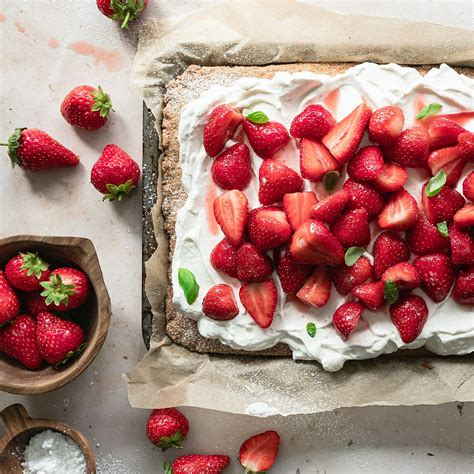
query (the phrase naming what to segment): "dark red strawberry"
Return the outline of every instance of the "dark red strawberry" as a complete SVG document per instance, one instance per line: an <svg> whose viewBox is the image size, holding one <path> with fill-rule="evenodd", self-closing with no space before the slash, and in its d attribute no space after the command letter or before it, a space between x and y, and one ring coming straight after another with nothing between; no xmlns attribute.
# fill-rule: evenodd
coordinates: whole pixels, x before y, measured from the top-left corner
<svg viewBox="0 0 474 474"><path fill-rule="evenodd" d="M265 123L254 123L248 119L243 120L243 127L252 148L258 156L264 159L272 158L278 151L287 145L290 140L290 137L285 127L280 123L272 121L269 121Z"/></svg>
<svg viewBox="0 0 474 474"><path fill-rule="evenodd" d="M404 240L397 234L393 232L382 232L377 238L373 246L374 268L374 274L376 279L381 279L384 272L389 268L398 263L407 261L411 255L408 247ZM447 238L446 241L447 246Z"/></svg>
<svg viewBox="0 0 474 474"><path fill-rule="evenodd" d="M446 185L435 195L430 197L427 195L426 190L427 185L425 184L422 189L422 201L425 213L428 219L434 224L436 224L444 221L448 222L452 221L455 213L464 206L465 200L462 195L455 190Z"/></svg>
<svg viewBox="0 0 474 474"><path fill-rule="evenodd" d="M146 434L151 443L165 451L170 448L182 448L181 444L185 440L189 430L189 423L186 417L180 411L175 408L165 408L161 409L153 409L146 423Z"/></svg>
<svg viewBox="0 0 474 474"><path fill-rule="evenodd" d="M23 296L23 305L25 312L35 318L40 312L51 312L51 307L47 306L44 299L41 295L41 290L37 291L28 293Z"/></svg>
<svg viewBox="0 0 474 474"><path fill-rule="evenodd" d="M403 342L408 344L416 339L421 332L425 324L428 317L428 308L425 302L421 297L414 295L408 295L397 300L394 304L390 306L390 312L392 321L398 331Z"/></svg>
<svg viewBox="0 0 474 474"><path fill-rule="evenodd" d="M400 166L393 163L384 163L382 173L371 183L378 191L383 192L394 192L402 189L406 182L408 178L407 172L405 168Z"/></svg>
<svg viewBox="0 0 474 474"><path fill-rule="evenodd" d="M421 279L421 288L427 293L430 298L436 302L441 302L447 297L454 281L454 273L452 264L448 256L442 253L433 254L417 257L413 263Z"/></svg>
<svg viewBox="0 0 474 474"><path fill-rule="evenodd" d="M328 268L322 265L318 265L308 279L299 290L296 295L299 300L311 306L320 307L326 305L330 297L331 287L331 280L327 269Z"/></svg>
<svg viewBox="0 0 474 474"><path fill-rule="evenodd" d="M466 130L455 122L449 119L442 117L433 120L428 129L430 140L430 150L435 150L441 148L453 146L458 143L458 136Z"/></svg>
<svg viewBox="0 0 474 474"><path fill-rule="evenodd" d="M260 203L264 205L269 205L280 202L287 193L299 192L303 184L302 178L292 169L273 160L265 160L262 164L259 171L259 191L258 195Z"/></svg>
<svg viewBox="0 0 474 474"><path fill-rule="evenodd" d="M237 278L237 258L238 246L234 246L227 238L224 238L215 246L211 253L210 258L211 264L213 268L230 276L230 277Z"/></svg>
<svg viewBox="0 0 474 474"><path fill-rule="evenodd" d="M463 185L463 193L466 198L467 199L472 202L474 202L474 171L470 171L464 180Z"/></svg>
<svg viewBox="0 0 474 474"><path fill-rule="evenodd" d="M419 212L415 224L407 233L407 241L412 252L418 255L424 255L445 250L449 245L449 239L441 234L436 225L431 223L422 212Z"/></svg>
<svg viewBox="0 0 474 474"><path fill-rule="evenodd" d="M273 271L273 267L272 262L266 254L260 251L251 243L245 243L240 248L237 254L237 277L240 281L247 282L253 282L266 280L270 276Z"/></svg>
<svg viewBox="0 0 474 474"><path fill-rule="evenodd" d="M233 245L238 245L242 240L243 234L247 223L248 215L248 200L244 193L238 190L232 190L226 192L214 200L213 207L214 216L222 231Z"/></svg>
<svg viewBox="0 0 474 474"><path fill-rule="evenodd" d="M276 431L267 431L260 434L255 435L248 439L240 446L239 453L239 460L246 473L262 473L267 471L273 466L279 449L280 437Z"/></svg>
<svg viewBox="0 0 474 474"><path fill-rule="evenodd" d="M383 229L398 231L404 231L409 229L415 224L419 210L415 199L409 192L404 189L402 189L391 196L382 210L377 221L378 225Z"/></svg>
<svg viewBox="0 0 474 474"><path fill-rule="evenodd" d="M262 207L252 210L249 214L247 226L247 230L250 241L260 250L263 251L286 244L291 238L292 232L291 227L282 208L278 207Z"/></svg>
<svg viewBox="0 0 474 474"><path fill-rule="evenodd" d="M313 218L329 224L333 222L343 211L349 199L349 193L343 189L342 189L335 193L326 197L314 205L311 212L311 218Z"/></svg>
<svg viewBox="0 0 474 474"><path fill-rule="evenodd" d="M383 306L384 302L384 284L381 282L369 282L356 287L352 290L352 294L362 302L369 310L374 312L379 310Z"/></svg>
<svg viewBox="0 0 474 474"><path fill-rule="evenodd" d="M359 146L372 113L370 108L366 104L361 104L341 121L334 126L322 139L323 144L327 147L332 155L341 163L347 162L355 153Z"/></svg>
<svg viewBox="0 0 474 474"><path fill-rule="evenodd" d="M221 474L231 462L229 456L221 455L189 454L176 458L172 463L166 462L164 465L164 474Z"/></svg>
<svg viewBox="0 0 474 474"><path fill-rule="evenodd" d="M397 140L403 129L405 118L402 110L398 107L393 105L388 105L375 110L370 118L368 129L371 140L382 145L389 145Z"/></svg>
<svg viewBox="0 0 474 474"><path fill-rule="evenodd" d="M328 171L329 172L339 170L341 165L331 154L327 148L322 143L307 139L302 139L300 142L300 169L302 177L314 182L320 182Z"/></svg>
<svg viewBox="0 0 474 474"><path fill-rule="evenodd" d="M370 231L367 211L363 208L359 209L355 209L347 212L338 217L331 226L331 230L344 247L360 246L363 247L367 246L370 242Z"/></svg>
<svg viewBox="0 0 474 474"><path fill-rule="evenodd" d="M249 183L252 176L252 172L249 149L245 144L235 144L220 154L213 162L211 169L213 179L216 184L223 189L228 190L236 189L241 190L245 189Z"/></svg>
<svg viewBox="0 0 474 474"><path fill-rule="evenodd" d="M349 178L343 185L343 189L348 193L349 197L348 202L346 206L346 210L351 210L359 208L365 208L369 215L369 221L378 216L383 206L384 202L382 197L378 191L366 183L359 183Z"/></svg>
<svg viewBox="0 0 474 474"><path fill-rule="evenodd" d="M464 207L457 211L454 216L453 220L457 227L460 228L474 227L474 204L466 204Z"/></svg>
<svg viewBox="0 0 474 474"><path fill-rule="evenodd" d="M241 302L246 310L259 326L265 329L271 325L275 312L277 301L277 291L273 279L261 282L253 283L249 283L242 285L239 293Z"/></svg>
<svg viewBox="0 0 474 474"><path fill-rule="evenodd" d="M361 256L355 263L355 264L349 267L344 265L342 266L335 267L331 271L332 279L337 290L340 294L344 296L350 293L353 288L364 283L372 277L372 266L369 261L365 256Z"/></svg>
<svg viewBox="0 0 474 474"><path fill-rule="evenodd" d="M49 264L42 260L37 253L29 252L25 253L21 252L20 253L11 259L10 259L5 267L5 276L12 287L23 292L30 292L40 289L40 282L48 280L50 275Z"/></svg>
<svg viewBox="0 0 474 474"><path fill-rule="evenodd" d="M407 262L402 262L396 264L389 268L383 273L382 278L382 282L384 283L390 280L392 282L397 284L400 289L411 289L419 287L421 282L420 276L417 271L415 267L411 264Z"/></svg>
<svg viewBox="0 0 474 474"><path fill-rule="evenodd" d="M307 138L312 140L319 141L329 132L336 123L330 112L321 105L317 104L313 104L308 106L299 114L292 121L290 129L290 133L293 137L302 139Z"/></svg>
<svg viewBox="0 0 474 474"><path fill-rule="evenodd" d="M458 137L458 146L460 150L461 156L463 159L469 162L474 162L474 132L463 132Z"/></svg>
<svg viewBox="0 0 474 474"><path fill-rule="evenodd" d="M20 309L20 303L19 299L17 295L6 279L4 273L0 269L0 326L1 326L11 320L19 313Z"/></svg>
<svg viewBox="0 0 474 474"><path fill-rule="evenodd" d="M474 304L474 267L469 267L471 268L465 270L461 270L457 279L456 280L453 291L453 298L459 303L465 305L470 305Z"/></svg>
<svg viewBox="0 0 474 474"><path fill-rule="evenodd" d="M232 138L237 128L243 120L243 116L237 111L228 105L224 104L215 108L211 113L208 120L205 125L204 130L204 147L206 152L209 156L213 157L219 154L228 140Z"/></svg>
<svg viewBox="0 0 474 474"><path fill-rule="evenodd" d="M239 310L236 303L232 289L229 285L223 284L218 284L210 288L203 299L202 308L204 314L209 318L221 321L225 321L234 319L239 314Z"/></svg>
<svg viewBox="0 0 474 474"><path fill-rule="evenodd" d="M442 169L446 172L447 176L446 185L454 187L457 183L465 166L465 161L461 156L460 149L457 145L452 147L444 148L431 152L428 158L428 166L433 177Z"/></svg>
<svg viewBox="0 0 474 474"><path fill-rule="evenodd" d="M121 23L121 28L128 29L130 21L133 21L140 16L147 6L149 0L97 0L97 6L102 13L113 20Z"/></svg>
<svg viewBox="0 0 474 474"><path fill-rule="evenodd" d="M364 307L361 303L356 302L352 303L345 303L338 307L335 312L333 316L333 325L336 331L343 340L347 340L350 335L355 329L361 317Z"/></svg>
<svg viewBox="0 0 474 474"><path fill-rule="evenodd" d="M395 143L385 149L387 158L391 161L402 166L411 167L423 167L427 161L429 149L429 136L425 126L416 126L402 132Z"/></svg>
<svg viewBox="0 0 474 474"><path fill-rule="evenodd" d="M467 232L460 229L452 223L449 227L449 231L451 255L452 262L456 265L474 265L474 237Z"/></svg>
<svg viewBox="0 0 474 474"><path fill-rule="evenodd" d="M290 193L285 195L283 199L283 203L286 215L293 231L296 231L302 223L311 217L311 211L313 207L318 201L314 192L300 192L296 193Z"/></svg>
<svg viewBox="0 0 474 474"><path fill-rule="evenodd" d="M289 293L298 291L312 272L313 268L311 265L300 264L295 261L289 252L288 246L273 250L273 255L276 271L279 277L282 288L285 293Z"/></svg>
<svg viewBox="0 0 474 474"><path fill-rule="evenodd" d="M378 146L367 146L360 149L354 157L348 162L347 170L348 176L357 181L371 181L377 178L383 172L384 160L383 155Z"/></svg>

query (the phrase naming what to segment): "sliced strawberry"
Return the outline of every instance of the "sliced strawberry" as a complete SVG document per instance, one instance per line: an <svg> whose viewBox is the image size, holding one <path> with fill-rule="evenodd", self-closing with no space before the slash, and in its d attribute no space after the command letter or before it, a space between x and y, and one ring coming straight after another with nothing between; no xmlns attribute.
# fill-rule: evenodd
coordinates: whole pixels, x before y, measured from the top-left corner
<svg viewBox="0 0 474 474"><path fill-rule="evenodd" d="M273 431L266 431L266 432L253 436L245 441L241 446L239 450L239 461L244 468L246 473L255 473L264 472L270 469L274 464L279 448L280 438L277 432Z"/></svg>
<svg viewBox="0 0 474 474"><path fill-rule="evenodd" d="M382 197L378 191L366 183L359 183L351 179L347 179L342 188L348 193L349 197L348 202L346 206L346 210L351 210L359 208L365 208L369 215L369 220L370 220L378 216L383 206L384 202Z"/></svg>
<svg viewBox="0 0 474 474"><path fill-rule="evenodd" d="M285 127L280 123L271 121L261 124L254 123L247 119L243 120L243 127L252 148L258 156L264 159L272 158L276 153L278 151L288 144L290 137Z"/></svg>
<svg viewBox="0 0 474 474"><path fill-rule="evenodd" d="M374 274L376 279L381 279L384 272L389 268L398 263L407 261L411 255L408 247L404 240L397 234L393 232L382 232L377 238L373 246L374 268Z"/></svg>
<svg viewBox="0 0 474 474"><path fill-rule="evenodd" d="M344 247L360 246L363 247L367 246L370 242L370 231L368 219L368 212L362 208L360 209L355 209L347 212L338 217L331 226L331 230Z"/></svg>
<svg viewBox="0 0 474 474"><path fill-rule="evenodd" d="M433 120L428 129L430 140L430 150L435 150L441 148L453 146L458 143L458 136L466 130L455 122L447 118L441 117Z"/></svg>
<svg viewBox="0 0 474 474"><path fill-rule="evenodd" d="M326 267L322 265L318 265L310 277L303 285L297 293L296 296L302 302L312 306L319 307L326 305L330 297L331 287L331 281Z"/></svg>
<svg viewBox="0 0 474 474"><path fill-rule="evenodd" d="M435 151L431 152L428 158L428 166L433 177L442 169L446 172L447 176L446 184L449 186L455 186L459 180L465 165L465 162L461 155L460 146L451 146L453 147L442 148Z"/></svg>
<svg viewBox="0 0 474 474"><path fill-rule="evenodd" d="M349 162L347 168L348 175L353 179L357 181L371 181L377 178L383 172L384 160L383 155L379 147L375 146L367 146L360 149L357 153Z"/></svg>
<svg viewBox="0 0 474 474"><path fill-rule="evenodd" d="M460 149L461 155L462 158L469 162L474 162L474 132L463 132L458 137L458 145Z"/></svg>
<svg viewBox="0 0 474 474"><path fill-rule="evenodd" d="M237 278L237 258L238 246L234 246L227 238L224 238L215 246L211 253L210 258L211 264L213 268L230 276L230 277Z"/></svg>
<svg viewBox="0 0 474 474"><path fill-rule="evenodd" d="M296 262L289 252L288 246L273 250L273 255L276 271L279 277L282 288L285 293L289 293L298 291L313 271L313 267L310 265L301 264Z"/></svg>
<svg viewBox="0 0 474 474"><path fill-rule="evenodd" d="M408 174L405 168L393 163L384 163L383 167L382 172L376 179L372 181L373 186L380 192L394 192L402 189L408 178Z"/></svg>
<svg viewBox="0 0 474 474"><path fill-rule="evenodd" d="M344 265L336 267L331 270L332 279L337 290L340 294L344 296L350 293L353 288L364 283L372 277L372 266L369 261L365 256L361 256L352 267L348 267Z"/></svg>
<svg viewBox="0 0 474 474"><path fill-rule="evenodd" d="M241 242L247 221L248 217L248 203L247 198L244 193L238 190L232 190L226 192L214 200L213 207L214 215L217 222L220 226L223 233L233 245L237 245Z"/></svg>
<svg viewBox="0 0 474 474"><path fill-rule="evenodd" d="M317 141L321 140L332 128L336 123L330 112L321 105L317 104L313 104L308 106L299 114L292 121L290 129L290 133L293 137L302 139L306 138Z"/></svg>
<svg viewBox="0 0 474 474"><path fill-rule="evenodd" d="M230 286L223 284L219 284L210 288L203 300L202 309L204 314L210 318L223 321L234 319L239 314L239 310L235 301L233 290Z"/></svg>
<svg viewBox="0 0 474 474"><path fill-rule="evenodd" d="M344 257L344 251L339 241L327 228L322 222L312 219L303 223L293 235L290 246L290 253L297 262L311 264L324 264L333 265L342 264Z"/></svg>
<svg viewBox="0 0 474 474"><path fill-rule="evenodd" d="M212 176L215 183L221 188L227 190L237 189L242 190L246 188L250 181L252 176L252 171L250 157L250 153L248 147L244 144L238 144L234 145L223 152L214 160L211 169Z"/></svg>
<svg viewBox="0 0 474 474"><path fill-rule="evenodd" d="M453 220L458 228L474 227L474 204L467 204L455 213Z"/></svg>
<svg viewBox="0 0 474 474"><path fill-rule="evenodd" d="M347 340L350 335L355 329L361 317L364 307L361 303L354 302L356 303L345 303L338 307L335 312L333 316L333 325L336 331L343 340Z"/></svg>
<svg viewBox="0 0 474 474"><path fill-rule="evenodd" d="M429 311L425 302L421 297L414 295L410 295L408 296L402 297L390 307L391 318L399 333L401 338L404 343L409 343L415 340L421 332L427 320Z"/></svg>
<svg viewBox="0 0 474 474"><path fill-rule="evenodd" d="M470 171L464 180L463 185L463 193L466 198L470 201L474 202L474 171Z"/></svg>
<svg viewBox="0 0 474 474"><path fill-rule="evenodd" d="M452 221L455 213L464 206L465 200L462 195L455 190L446 185L442 187L441 191L434 196L430 197L426 195L426 183L422 189L422 201L425 213L428 219L434 224L436 224L444 221L448 222Z"/></svg>
<svg viewBox="0 0 474 474"><path fill-rule="evenodd" d="M356 287L352 290L352 294L362 302L369 310L374 312L379 310L383 306L384 302L384 284L381 282L368 282L370 283L363 284Z"/></svg>
<svg viewBox="0 0 474 474"><path fill-rule="evenodd" d="M449 227L449 231L451 255L452 262L456 265L474 265L474 237L467 232L460 229L452 223Z"/></svg>
<svg viewBox="0 0 474 474"><path fill-rule="evenodd" d="M265 329L271 325L275 312L277 301L277 291L274 282L271 280L254 283L248 283L241 286L239 296L243 305L246 310L259 326Z"/></svg>
<svg viewBox="0 0 474 474"><path fill-rule="evenodd" d="M225 144L234 134L237 128L243 120L243 116L238 112L226 104L222 104L215 108L211 113L209 118L204 127L204 147L208 155L212 157L216 156L221 151Z"/></svg>
<svg viewBox="0 0 474 474"><path fill-rule="evenodd" d="M433 254L417 257L413 263L421 279L421 287L434 302L442 302L448 295L454 280L454 273L452 264L448 256L442 253Z"/></svg>
<svg viewBox="0 0 474 474"><path fill-rule="evenodd" d="M410 228L415 224L418 212L417 202L409 192L403 189L393 194L387 202L380 214L377 221L379 226L383 229L398 231L404 231Z"/></svg>
<svg viewBox="0 0 474 474"><path fill-rule="evenodd" d="M164 463L164 474L221 474L227 467L230 463L230 459L229 456L223 455L189 454L187 455L180 456L171 463L167 462Z"/></svg>
<svg viewBox="0 0 474 474"><path fill-rule="evenodd" d="M382 282L384 283L389 280L398 285L400 289L412 289L420 286L420 277L415 267L411 264L407 262L402 262L396 264L385 271L382 276Z"/></svg>
<svg viewBox="0 0 474 474"><path fill-rule="evenodd" d="M349 199L349 194L343 188L335 193L326 197L314 205L311 212L311 217L313 218L329 224L333 222L343 211Z"/></svg>
<svg viewBox="0 0 474 474"><path fill-rule="evenodd" d="M262 205L269 205L280 202L287 193L299 192L303 184L303 180L295 171L284 165L280 164L273 160L265 160L262 164L259 171L259 184L260 184L258 197Z"/></svg>
<svg viewBox="0 0 474 474"><path fill-rule="evenodd" d="M324 145L315 141L307 139L302 139L300 143L300 170L303 177L311 181L320 182L326 173L340 169L340 163L335 159Z"/></svg>
<svg viewBox="0 0 474 474"><path fill-rule="evenodd" d="M403 129L405 118L402 110L398 106L388 105L375 110L370 118L368 129L371 140L382 145L389 145L397 140Z"/></svg>
<svg viewBox="0 0 474 474"><path fill-rule="evenodd" d="M370 108L364 103L360 105L341 121L334 126L322 139L323 144L327 147L331 154L341 163L346 163L354 154L359 146L372 113Z"/></svg>
<svg viewBox="0 0 474 474"><path fill-rule="evenodd" d="M385 149L387 158L391 161L402 166L411 167L420 167L424 166L428 157L429 145L429 136L425 126L416 126L402 132L395 143Z"/></svg>
<svg viewBox="0 0 474 474"><path fill-rule="evenodd" d="M453 291L453 298L459 303L465 305L470 305L474 304L474 267L469 267L471 268L465 270L461 270L457 279Z"/></svg>
<svg viewBox="0 0 474 474"><path fill-rule="evenodd" d="M300 192L296 193L290 193L285 195L283 199L283 203L286 215L293 231L296 231L300 225L311 217L311 211L313 207L318 201L314 192Z"/></svg>
<svg viewBox="0 0 474 474"><path fill-rule="evenodd" d="M290 240L292 233L291 227L282 208L281 207L263 207L252 210L249 215L247 227L248 236L250 240L259 250L263 251L283 245Z"/></svg>
<svg viewBox="0 0 474 474"><path fill-rule="evenodd" d="M407 232L407 241L412 252L418 255L424 255L445 250L449 245L449 239L443 236L435 225L431 223L421 211L417 216L417 219L414 226Z"/></svg>
<svg viewBox="0 0 474 474"><path fill-rule="evenodd" d="M237 278L243 282L254 282L266 280L270 276L273 271L273 267L271 259L264 253L260 251L251 243L244 243L239 249L237 255Z"/></svg>

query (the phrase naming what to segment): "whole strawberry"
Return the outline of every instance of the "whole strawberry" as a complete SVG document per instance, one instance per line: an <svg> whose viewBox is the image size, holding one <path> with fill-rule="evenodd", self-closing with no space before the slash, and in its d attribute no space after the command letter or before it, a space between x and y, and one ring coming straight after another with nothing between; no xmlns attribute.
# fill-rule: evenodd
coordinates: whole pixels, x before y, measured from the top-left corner
<svg viewBox="0 0 474 474"><path fill-rule="evenodd" d="M23 292L31 292L40 289L40 282L44 281L49 279L50 272L48 269L49 265L40 258L37 253L28 252L24 253L21 252L8 262L5 268L5 276L12 287Z"/></svg>
<svg viewBox="0 0 474 474"><path fill-rule="evenodd" d="M6 279L4 274L0 269L0 326L6 323L11 320L19 313L20 309L20 303L19 298Z"/></svg>
<svg viewBox="0 0 474 474"><path fill-rule="evenodd" d="M45 299L46 306L53 305L52 308L57 311L67 311L75 309L82 305L88 298L90 291L90 285L88 277L80 270L70 267L62 267L51 272L50 281L41 282L41 285L44 289L41 294Z"/></svg>
<svg viewBox="0 0 474 474"><path fill-rule="evenodd" d="M45 132L39 129L17 128L10 137L7 144L1 144L0 146L8 146L8 152L13 168L17 165L26 170L33 171L42 171L56 168L67 167L73 167L79 164L79 157L58 142Z"/></svg>
<svg viewBox="0 0 474 474"><path fill-rule="evenodd" d="M129 22L135 20L141 14L148 4L148 0L97 0L97 6L103 14L112 19L121 23L121 28L129 29Z"/></svg>
<svg viewBox="0 0 474 474"><path fill-rule="evenodd" d="M223 455L213 455L191 454L176 458L172 463L166 462L164 466L164 474L219 474L223 472L230 462L229 456Z"/></svg>
<svg viewBox="0 0 474 474"><path fill-rule="evenodd" d="M81 327L74 322L66 320L47 312L38 313L37 320L37 342L39 351L41 355L48 363L57 367L67 362L72 358L80 354L86 348L84 332Z"/></svg>
<svg viewBox="0 0 474 474"><path fill-rule="evenodd" d="M22 306L25 312L35 318L39 313L44 312L51 312L52 308L45 304L45 299L41 295L42 290L26 293L23 297L22 300L23 305Z"/></svg>
<svg viewBox="0 0 474 474"><path fill-rule="evenodd" d="M110 96L104 92L100 86L97 89L86 85L76 87L66 95L61 105L61 113L64 118L70 125L87 130L96 130L102 127L107 121L108 116L112 106Z"/></svg>
<svg viewBox="0 0 474 474"><path fill-rule="evenodd" d="M189 423L185 416L175 408L165 408L163 409L154 409L149 416L146 426L146 434L149 440L164 451L170 448L182 448L181 443L185 440L189 430Z"/></svg>
<svg viewBox="0 0 474 474"><path fill-rule="evenodd" d="M116 145L110 144L105 147L102 154L92 168L91 173L91 181L94 187L105 196L102 200L114 200L121 201L124 197L129 196L138 183L140 176L140 169L137 163L124 151Z"/></svg>

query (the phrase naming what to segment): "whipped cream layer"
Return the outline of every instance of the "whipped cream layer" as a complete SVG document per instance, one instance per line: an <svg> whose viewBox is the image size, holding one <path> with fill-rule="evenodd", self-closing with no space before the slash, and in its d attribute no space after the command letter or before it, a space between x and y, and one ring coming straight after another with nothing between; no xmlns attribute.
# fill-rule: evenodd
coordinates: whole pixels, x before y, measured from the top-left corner
<svg viewBox="0 0 474 474"><path fill-rule="evenodd" d="M227 87L216 85L188 104L181 112L179 131L180 157L184 185L189 194L186 203L178 212L176 227L176 245L172 265L173 300L178 311L197 321L199 332L207 338L217 339L232 348L253 351L270 348L281 341L291 348L294 359L319 360L326 371L340 370L346 360L374 358L383 353L391 353L400 348L415 349L423 346L439 355L466 354L474 351L474 307L458 305L450 296L440 304L435 304L420 288L413 292L423 297L429 307L429 318L419 337L411 344L404 344L390 318L388 305L376 314L366 309L358 326L347 341L343 341L332 327L332 316L337 307L352 298L341 296L332 284L330 301L322 308L309 307L283 292L277 275L273 275L278 291L278 301L273 324L267 329L260 328L242 306L238 294L241 282L215 271L210 262L210 252L224 236L213 217L212 202L222 191L213 182L211 174L212 159L207 156L203 146L203 128L212 110L219 104L226 103L234 107L263 111L273 120L283 123L288 129L293 118L310 104L320 103L328 107L338 122L363 101L374 109L390 104L397 104L405 113L405 129L414 124L416 113L425 105L434 102L443 104L442 115L450 115L470 131L474 131L473 115L462 113L474 110L474 80L459 74L445 64L423 76L414 69L391 64L381 66L365 62L334 77L307 72L293 73L277 73L273 79L244 78ZM202 312L202 300L211 286L224 282L233 288L240 313L234 320L221 322L207 318ZM178 283L178 270L182 266L193 272L200 287L199 298L189 306ZM248 198L250 209L258 207L258 171L262 161L250 148L253 173L252 181L244 191ZM299 153L296 140L292 139L289 145L273 158L299 171ZM429 176L422 170L410 169L406 189L421 203L421 186ZM305 188L316 192L319 200L326 195L323 186L305 181ZM372 262L371 247L380 229L372 222L372 241L366 254ZM318 329L314 338L307 334L305 325L313 321ZM237 131L238 139L248 144L244 133ZM463 172L463 177L474 168L470 163ZM360 146L369 144L367 136ZM344 175L337 186L341 187L345 179ZM229 140L226 148L236 143ZM462 177L457 188L461 191Z"/></svg>

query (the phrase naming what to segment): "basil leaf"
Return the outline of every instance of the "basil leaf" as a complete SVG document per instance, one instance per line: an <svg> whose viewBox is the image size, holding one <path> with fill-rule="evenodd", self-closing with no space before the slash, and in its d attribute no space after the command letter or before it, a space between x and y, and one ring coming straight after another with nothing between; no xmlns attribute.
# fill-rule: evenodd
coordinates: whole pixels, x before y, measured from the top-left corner
<svg viewBox="0 0 474 474"><path fill-rule="evenodd" d="M447 179L447 174L442 168L437 174L430 179L425 191L428 197L432 197L438 194L441 190L445 184Z"/></svg>
<svg viewBox="0 0 474 474"><path fill-rule="evenodd" d="M323 184L325 189L329 192L331 192L334 188L336 184L340 177L340 173L337 171L331 171L327 173L326 173L323 178Z"/></svg>
<svg viewBox="0 0 474 474"><path fill-rule="evenodd" d="M345 262L346 266L351 267L353 266L360 257L365 251L365 249L361 247L351 247L349 248L348 248L345 254Z"/></svg>
<svg viewBox="0 0 474 474"><path fill-rule="evenodd" d="M426 106L417 114L416 118L420 120L432 115L436 114L440 112L442 108L442 105L438 103L433 103Z"/></svg>
<svg viewBox="0 0 474 474"><path fill-rule="evenodd" d="M195 278L194 274L190 271L184 268L179 268L178 273L178 278L179 284L183 291L188 304L193 304L196 300L199 293L199 286Z"/></svg>
<svg viewBox="0 0 474 474"><path fill-rule="evenodd" d="M387 303L392 304L396 302L399 296L399 288L397 284L390 280L385 281L384 290L384 298Z"/></svg>
<svg viewBox="0 0 474 474"><path fill-rule="evenodd" d="M316 327L315 323L311 322L308 322L306 326L306 331L309 336L313 338L315 337L316 331Z"/></svg>
<svg viewBox="0 0 474 474"><path fill-rule="evenodd" d="M254 111L256 112L251 112L244 116L247 118L247 119L254 123L259 124L263 124L268 122L269 118L264 112L260 111Z"/></svg>
<svg viewBox="0 0 474 474"><path fill-rule="evenodd" d="M447 223L446 221L443 221L439 223L438 222L437 226L439 233L444 237L448 238L449 236L448 228Z"/></svg>

